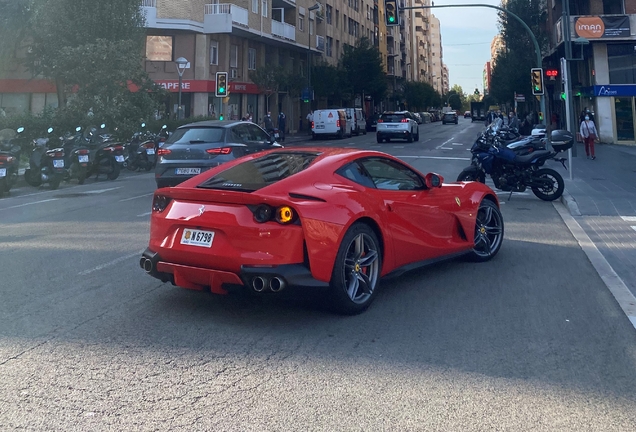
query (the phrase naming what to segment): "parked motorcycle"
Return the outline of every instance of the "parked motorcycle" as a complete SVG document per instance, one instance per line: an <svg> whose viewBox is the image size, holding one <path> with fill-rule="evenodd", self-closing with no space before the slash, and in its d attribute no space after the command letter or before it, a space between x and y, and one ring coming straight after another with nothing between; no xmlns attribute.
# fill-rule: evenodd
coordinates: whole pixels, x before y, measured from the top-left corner
<svg viewBox="0 0 636 432"><path fill-rule="evenodd" d="M115 180L119 176L121 169L125 162L124 151L124 145L120 143L116 143L112 135L106 131L106 124L101 124L100 128L93 127L87 128L84 138L87 147L90 151L89 159L88 176L95 174L97 180L100 174L105 174L109 180Z"/></svg>
<svg viewBox="0 0 636 432"><path fill-rule="evenodd" d="M38 138L33 141L33 148L29 160L29 168L26 169L24 174L26 182L33 187L38 187L47 182L52 190L57 189L66 175L65 164L65 157L64 148L55 146L56 143L50 137L54 128L48 128L47 132L49 136Z"/></svg>
<svg viewBox="0 0 636 432"><path fill-rule="evenodd" d="M9 192L17 181L20 157L22 150L18 137L24 130L23 126L16 130L10 129L4 129L0 131L0 197Z"/></svg>
<svg viewBox="0 0 636 432"><path fill-rule="evenodd" d="M61 137L60 138L65 156L65 172L64 180L68 182L73 179L77 179L80 185L84 183L88 175L90 162L90 151L83 140L82 141L81 127L77 126L75 136L68 133Z"/></svg>
<svg viewBox="0 0 636 432"><path fill-rule="evenodd" d="M488 142L483 139L478 139L471 149L473 155L471 165L463 170L458 176L457 181L478 181L485 183L486 175L490 175L497 189L504 191L517 192L523 192L529 187L538 198L547 201L552 201L559 198L564 190L564 180L558 172L550 168L542 168L547 160L554 160L561 163L565 169L566 158L557 158L558 153L573 147L574 137L570 132L563 130L556 130L551 133L551 149L537 150L524 155L517 154L514 149Z"/></svg>
<svg viewBox="0 0 636 432"><path fill-rule="evenodd" d="M158 133L156 135L147 131L145 132L138 132L133 135L130 142L125 145L125 162L124 164L129 170L134 171L141 169L149 171L156 165L156 154L160 137ZM146 127L145 122L141 124L142 129ZM166 126L163 126L162 131Z"/></svg>

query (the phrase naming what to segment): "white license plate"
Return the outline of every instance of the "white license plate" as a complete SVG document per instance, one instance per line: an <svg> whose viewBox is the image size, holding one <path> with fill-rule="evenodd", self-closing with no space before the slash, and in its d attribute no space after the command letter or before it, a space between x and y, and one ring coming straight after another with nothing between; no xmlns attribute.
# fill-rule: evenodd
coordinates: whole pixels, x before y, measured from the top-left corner
<svg viewBox="0 0 636 432"><path fill-rule="evenodd" d="M181 240L181 244L194 246L205 247L210 248L211 247L215 232L209 231L204 231L185 228L182 234Z"/></svg>
<svg viewBox="0 0 636 432"><path fill-rule="evenodd" d="M399 126L395 125L386 125L387 128L396 128Z"/></svg>
<svg viewBox="0 0 636 432"><path fill-rule="evenodd" d="M155 149L153 148L148 148L150 149L146 149L146 153L149 155L154 155L155 153Z"/></svg>
<svg viewBox="0 0 636 432"><path fill-rule="evenodd" d="M88 163L89 161L89 156L87 155L78 155L78 162L81 163Z"/></svg>
<svg viewBox="0 0 636 432"><path fill-rule="evenodd" d="M124 161L124 156L122 155L116 155L115 158L116 162L121 163L125 162Z"/></svg>
<svg viewBox="0 0 636 432"><path fill-rule="evenodd" d="M6 168L2 168L1 170L0 168L0 177L5 177L6 175L6 170L7 172Z"/></svg>
<svg viewBox="0 0 636 432"><path fill-rule="evenodd" d="M53 160L53 167L56 168L64 168L64 160Z"/></svg>
<svg viewBox="0 0 636 432"><path fill-rule="evenodd" d="M275 138L279 138L279 133L275 133L274 136Z"/></svg>
<svg viewBox="0 0 636 432"><path fill-rule="evenodd" d="M175 174L178 175L195 175L200 174L201 170L200 168L176 168L175 170Z"/></svg>

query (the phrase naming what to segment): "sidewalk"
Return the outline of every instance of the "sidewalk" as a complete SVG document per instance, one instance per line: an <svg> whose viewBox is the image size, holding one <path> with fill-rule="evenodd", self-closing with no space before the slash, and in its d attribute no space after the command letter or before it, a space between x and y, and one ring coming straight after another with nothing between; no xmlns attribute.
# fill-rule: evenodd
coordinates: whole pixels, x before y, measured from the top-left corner
<svg viewBox="0 0 636 432"><path fill-rule="evenodd" d="M569 173L564 173L566 191L561 200L591 240L632 293L636 296L636 147L602 144L596 146L596 160L586 159L583 144L577 143L578 156L573 159L573 180L569 180Z"/></svg>
<svg viewBox="0 0 636 432"><path fill-rule="evenodd" d="M307 131L301 131L292 134L290 133L285 135L285 140L278 142L283 145L299 143L309 141L311 141L312 137Z"/></svg>

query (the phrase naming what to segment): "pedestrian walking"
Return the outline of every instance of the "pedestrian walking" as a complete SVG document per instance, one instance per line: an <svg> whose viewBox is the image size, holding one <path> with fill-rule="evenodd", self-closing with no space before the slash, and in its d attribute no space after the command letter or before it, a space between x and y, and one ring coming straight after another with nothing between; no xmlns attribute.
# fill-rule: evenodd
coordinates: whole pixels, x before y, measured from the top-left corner
<svg viewBox="0 0 636 432"><path fill-rule="evenodd" d="M269 133L272 134L274 129L274 126L273 121L271 117L271 112L268 111L268 112L263 122L265 130Z"/></svg>
<svg viewBox="0 0 636 432"><path fill-rule="evenodd" d="M308 131L311 136L312 131L313 113L313 112L314 111L310 110L306 117L308 124Z"/></svg>
<svg viewBox="0 0 636 432"><path fill-rule="evenodd" d="M588 159L596 160L594 147L594 143L598 136L598 133L594 122L586 112L586 114L583 121L580 126L580 133L583 138L585 146L586 155Z"/></svg>
<svg viewBox="0 0 636 432"><path fill-rule="evenodd" d="M278 127L281 141L285 141L286 122L286 118L285 114L281 111L278 117Z"/></svg>

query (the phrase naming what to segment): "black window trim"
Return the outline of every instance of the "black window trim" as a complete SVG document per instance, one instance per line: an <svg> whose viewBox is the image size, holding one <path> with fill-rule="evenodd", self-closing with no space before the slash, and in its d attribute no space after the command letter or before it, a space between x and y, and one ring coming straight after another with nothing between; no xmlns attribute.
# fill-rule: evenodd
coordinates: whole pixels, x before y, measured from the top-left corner
<svg viewBox="0 0 636 432"><path fill-rule="evenodd" d="M400 161L381 156L370 156L361 158L355 160L365 172L368 177L374 182L375 188L377 190L392 192L410 192L424 190L428 190L425 180L421 175L412 168ZM379 189L373 180L373 177L361 162L367 160L378 160L391 162L401 166L406 169L416 174L420 181L422 185L422 189L404 190L400 190L396 191L387 189ZM367 186L361 185L365 187Z"/></svg>

